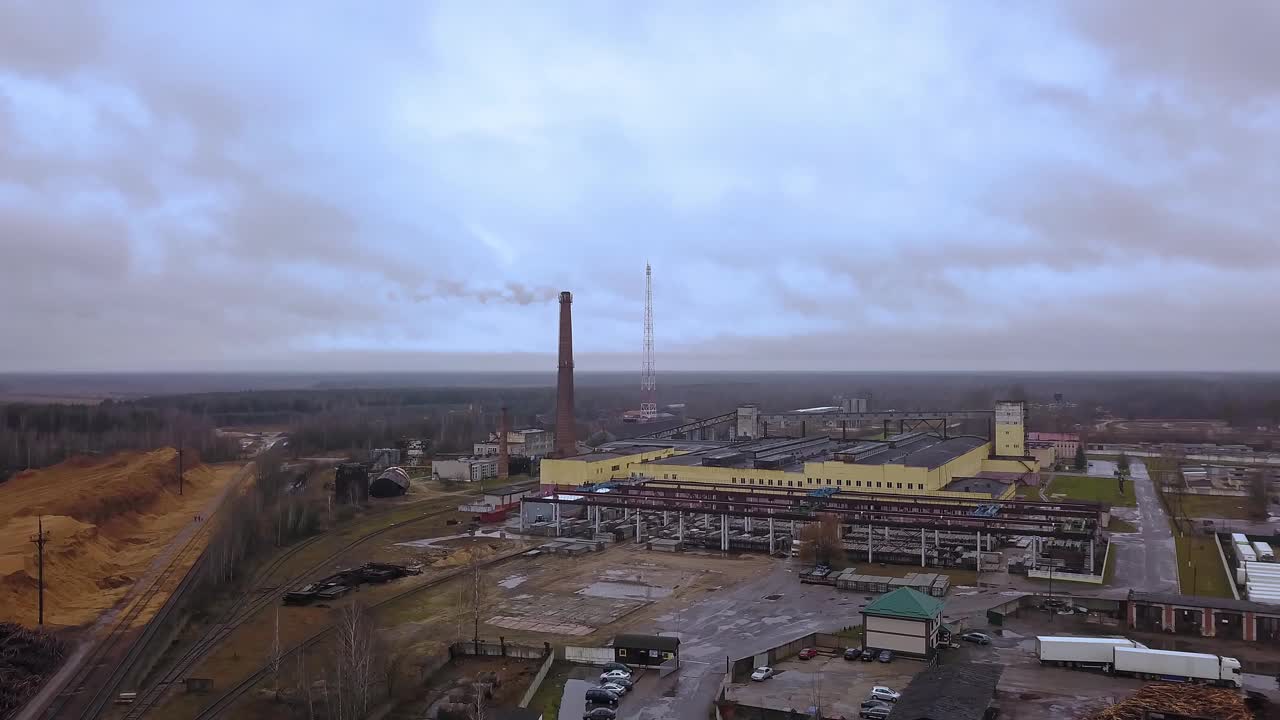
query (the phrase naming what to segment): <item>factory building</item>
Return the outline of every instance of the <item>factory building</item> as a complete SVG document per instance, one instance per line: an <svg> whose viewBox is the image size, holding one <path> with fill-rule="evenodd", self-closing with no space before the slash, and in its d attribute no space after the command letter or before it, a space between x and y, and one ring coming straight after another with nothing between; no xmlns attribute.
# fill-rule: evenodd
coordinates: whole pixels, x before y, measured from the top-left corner
<svg viewBox="0 0 1280 720"><path fill-rule="evenodd" d="M498 477L499 458L495 456L485 457L459 456L437 456L432 462L432 479L440 481L476 482L487 479Z"/></svg>
<svg viewBox="0 0 1280 720"><path fill-rule="evenodd" d="M1027 443L1046 443L1053 446L1056 458L1064 462L1073 462L1080 444L1079 434L1075 433L1043 432L1031 432L1027 434Z"/></svg>
<svg viewBox="0 0 1280 720"><path fill-rule="evenodd" d="M540 429L525 429L508 432L508 451L510 456L517 457L542 458L550 454L554 446L554 437L553 433ZM473 455L482 457L497 456L500 451L500 433L491 433L488 441L473 444Z"/></svg>
<svg viewBox="0 0 1280 720"><path fill-rule="evenodd" d="M1003 414L996 409L993 441L977 436L944 437L933 432L909 432L883 440L841 440L825 437L768 437L742 442L659 439L641 439L611 442L588 454L542 462L542 483L570 487L616 480L656 480L715 485L755 492L786 488L814 490L830 488L854 492L1004 499L1014 496L1016 482L1035 479L1040 465L1026 453L1023 410L1020 402Z"/></svg>

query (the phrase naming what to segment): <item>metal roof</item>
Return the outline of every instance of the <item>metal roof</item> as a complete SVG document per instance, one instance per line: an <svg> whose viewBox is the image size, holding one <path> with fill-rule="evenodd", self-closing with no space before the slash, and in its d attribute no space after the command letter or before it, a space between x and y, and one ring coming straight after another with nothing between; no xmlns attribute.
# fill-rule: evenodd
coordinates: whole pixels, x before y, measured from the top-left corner
<svg viewBox="0 0 1280 720"><path fill-rule="evenodd" d="M1253 612L1271 615L1280 615L1280 606L1230 598L1191 596L1167 593L1151 593L1130 591L1128 598L1130 601L1190 607Z"/></svg>
<svg viewBox="0 0 1280 720"><path fill-rule="evenodd" d="M673 653L677 651L680 644L679 637L641 634L622 634L614 636L613 647L639 649L654 649Z"/></svg>

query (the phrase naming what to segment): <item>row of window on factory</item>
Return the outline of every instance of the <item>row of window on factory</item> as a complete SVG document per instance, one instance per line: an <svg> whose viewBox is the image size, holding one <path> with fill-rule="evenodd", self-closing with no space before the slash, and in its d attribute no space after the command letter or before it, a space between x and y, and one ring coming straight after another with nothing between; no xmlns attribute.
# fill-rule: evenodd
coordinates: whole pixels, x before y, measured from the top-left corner
<svg viewBox="0 0 1280 720"><path fill-rule="evenodd" d="M785 486L783 480L745 478L731 477L731 484L777 487L805 487L800 481L785 480ZM874 489L894 489L895 482L874 481L874 487L872 481L855 481L847 479L843 481L843 487ZM813 485L817 483L824 487L841 487L841 481L806 478L807 485ZM896 489L917 490L926 490L924 483L909 483L896 482ZM663 480L678 480L678 473L663 474Z"/></svg>

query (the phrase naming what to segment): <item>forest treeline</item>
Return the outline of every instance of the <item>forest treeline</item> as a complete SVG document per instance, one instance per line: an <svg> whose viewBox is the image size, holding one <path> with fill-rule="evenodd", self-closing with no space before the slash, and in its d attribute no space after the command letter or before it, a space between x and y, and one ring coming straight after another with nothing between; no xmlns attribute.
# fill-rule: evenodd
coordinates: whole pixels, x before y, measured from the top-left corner
<svg viewBox="0 0 1280 720"><path fill-rule="evenodd" d="M10 404L0 408L0 471L56 463L71 455L182 444L197 449L206 460L230 459L238 452L233 442L214 433L218 427L271 428L289 433L294 454L388 447L405 438L423 438L438 452L465 452L496 428L501 407L508 406L513 427L550 427L556 392L552 385L499 386L500 377L493 386L371 387L252 390L168 395L87 405ZM1000 398L1031 402L1033 428L1054 430L1089 424L1105 413L1116 418L1196 418L1224 420L1235 427L1280 426L1280 376L1229 374L888 373L674 373L659 376L658 404L681 404L670 412L677 417L699 418L728 412L741 403L754 402L767 409L789 409L835 404L843 397L867 397L872 410L988 409ZM575 395L580 439L637 430L635 426L620 429L619 415L640 404L639 383L618 374L607 382L585 373Z"/></svg>
<svg viewBox="0 0 1280 720"><path fill-rule="evenodd" d="M108 400L96 405L36 404L17 403L0 406L0 481L16 470L42 467L58 463L76 455L106 454L123 450L147 450L163 447L182 447L195 451L204 462L217 462L235 459L239 453L238 442L233 438L221 436L216 432L216 425L208 418L169 408L165 409Z"/></svg>

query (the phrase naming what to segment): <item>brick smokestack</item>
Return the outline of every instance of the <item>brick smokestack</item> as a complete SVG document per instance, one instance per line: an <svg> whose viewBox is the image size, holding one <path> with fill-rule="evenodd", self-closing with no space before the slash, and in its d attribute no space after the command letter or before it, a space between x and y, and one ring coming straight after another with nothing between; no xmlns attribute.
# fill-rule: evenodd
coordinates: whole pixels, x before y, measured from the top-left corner
<svg viewBox="0 0 1280 720"><path fill-rule="evenodd" d="M501 418L499 430L499 450L497 472L499 479L509 478L509 456L508 435L510 431L509 422L508 409L504 406L501 410Z"/></svg>
<svg viewBox="0 0 1280 720"><path fill-rule="evenodd" d="M570 292L561 292L559 296L560 309L557 390L557 406L555 428L555 453L557 457L569 457L577 454L576 445L576 430L574 418L574 389L571 310L572 296Z"/></svg>

